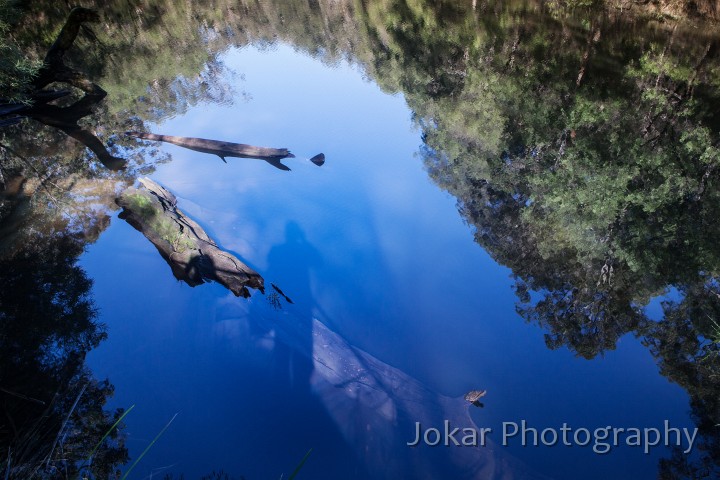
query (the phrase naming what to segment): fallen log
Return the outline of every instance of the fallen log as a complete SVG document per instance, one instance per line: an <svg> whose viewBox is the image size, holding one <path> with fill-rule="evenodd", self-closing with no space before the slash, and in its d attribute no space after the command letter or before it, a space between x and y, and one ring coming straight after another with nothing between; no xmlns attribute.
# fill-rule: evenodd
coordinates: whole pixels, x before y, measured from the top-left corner
<svg viewBox="0 0 720 480"><path fill-rule="evenodd" d="M200 138L175 136L129 131L125 135L137 138L154 141L166 142L199 152L217 155L226 163L225 157L250 158L264 160L279 169L288 171L291 169L279 161L284 158L292 158L296 157L287 148L276 148L264 147ZM313 163L319 166L324 162L324 154L319 154L312 158Z"/></svg>
<svg viewBox="0 0 720 480"><path fill-rule="evenodd" d="M291 170L286 166L279 162L284 158L293 158L294 156L287 148L281 148L259 147L250 145L199 138L164 135L129 131L125 135L148 140L166 142L199 152L213 154L218 156L226 163L225 157L250 158L261 159L282 170Z"/></svg>
<svg viewBox="0 0 720 480"><path fill-rule="evenodd" d="M172 193L148 178L140 178L140 188L129 187L116 199L116 203L123 209L120 216L153 243L161 255L170 266L175 277L193 287L208 281L215 281L226 287L237 296L250 297L248 287L257 289L264 292L264 281L261 276L233 255L219 248L199 225L177 208L177 199Z"/></svg>

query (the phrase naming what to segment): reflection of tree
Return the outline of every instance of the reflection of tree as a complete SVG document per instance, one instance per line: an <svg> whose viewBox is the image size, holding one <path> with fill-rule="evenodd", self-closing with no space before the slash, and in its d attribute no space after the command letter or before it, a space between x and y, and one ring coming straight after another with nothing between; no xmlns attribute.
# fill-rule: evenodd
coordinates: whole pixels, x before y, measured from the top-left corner
<svg viewBox="0 0 720 480"><path fill-rule="evenodd" d="M54 477L53 470L60 469L71 478L121 412L109 415L102 408L114 389L107 381L99 382L93 378L84 364L85 355L106 337L102 329L95 321L96 313L89 297L91 282L76 264L77 256L82 252L83 243L69 236L36 235L27 238L23 249L5 253L0 261L0 355L0 453L3 475L18 479ZM92 470L98 478L105 478L128 457L116 430L94 457Z"/></svg>
<svg viewBox="0 0 720 480"><path fill-rule="evenodd" d="M173 20L186 25L168 25L169 16L158 22L158 11L119 5L98 4L107 32L97 35L88 24L98 20L98 12L78 7L71 11L55 2L39 2L21 6L24 15L13 29L13 37L29 58L46 58L31 86L34 90L25 94L32 104L0 112L9 122L27 116L38 122L26 122L0 131L0 144L9 147L2 150L4 169L16 169L27 177L67 178L70 174L94 178L111 176L108 172L97 168L90 162L96 158L113 170L128 164L127 177L149 173L155 164L168 158L122 135L125 130L144 130L145 121L156 121L185 111L192 105L202 102L229 102L232 88L222 82L224 67L217 59L217 52L229 44L227 37L220 42L202 41L203 33L188 22L185 15ZM55 86L59 83L74 88L63 95L52 95L40 88ZM50 48L42 44L64 20L66 24ZM183 44L187 46L182 55L167 55L180 47L178 40L186 32ZM165 28L174 29L178 37L167 37ZM104 103L106 88L112 100ZM79 144L67 141L65 135L75 138ZM142 14L140 25L135 23ZM206 31L207 38L215 36Z"/></svg>
<svg viewBox="0 0 720 480"><path fill-rule="evenodd" d="M720 290L716 279L705 276L705 282L699 281L682 289L683 299L678 302L667 302L663 303L664 319L659 322L645 320L640 331L643 341L658 360L663 374L687 390L690 395L691 411L698 430L699 443L696 449L697 455L694 462L676 450L672 457L661 462L661 471L665 478L715 478L720 470L718 460L720 456L720 439L717 426L720 420L720 347L717 322L720 317Z"/></svg>
<svg viewBox="0 0 720 480"><path fill-rule="evenodd" d="M711 35L695 37L677 27L662 34L635 22L632 40L621 33L628 23L593 12L583 23L535 10L494 10L490 2L481 20L473 14L448 13L420 2L397 23L389 12L367 11L374 20L369 30L392 51L393 62L404 66L385 78L403 90L423 130L425 163L433 180L457 197L460 212L475 230L475 238L496 260L514 270L520 316L545 328L549 348L566 347L588 359L612 348L625 333L637 334L658 359L662 373L685 388L691 396L693 413L704 439L698 457L676 456L663 462L663 471L672 477L696 478L704 470L711 477L720 470L716 424L720 423L718 344L708 341L712 321L718 321L716 286L720 263L718 243L720 194L715 178L720 162L718 122L713 113L718 104L718 48ZM664 318L656 323L646 318L641 306L673 285L685 295L680 302L666 304ZM441 80L452 72L461 72L462 81L449 90L430 91L426 84L410 77ZM413 65L414 51L432 52L441 47L450 56L442 62ZM384 2L386 10L400 13L404 2ZM390 66L374 65L372 70L382 77Z"/></svg>
<svg viewBox="0 0 720 480"><path fill-rule="evenodd" d="M447 28L437 41L419 21L413 47L432 51L437 43L471 44L463 84L450 95L434 96L419 88L407 93L424 133L426 163L432 178L459 198L461 212L476 229L476 239L517 275L522 314L550 329L549 345L567 344L589 358L612 345L621 334L635 329L641 317L637 307L668 286L694 277L699 270L716 271L718 252L713 241L717 234L716 190L710 187L718 159L716 124L706 105L719 96L714 88L717 53L713 40L698 43L677 31L664 38L651 31L634 37L630 45L619 33L623 24L600 17L590 18L586 27L545 19L537 11L499 12L483 17L483 28L471 32L472 22L447 16L425 27L430 32L438 23ZM407 26L387 28L383 35L398 43L407 36ZM583 82L576 89L578 68L582 69ZM594 45L592 55L586 54L588 42Z"/></svg>
<svg viewBox="0 0 720 480"><path fill-rule="evenodd" d="M659 361L664 374L688 389L710 459L715 451L713 434L707 426L718 423L715 344L702 341L708 336L707 316L718 321L709 289L719 272L717 171L720 163L718 148L718 48L711 32L695 32L594 12L580 19L536 2L447 2L385 0L356 2L250 2L238 10L235 2L219 1L211 8L193 2L104 2L109 34L99 36L102 48L87 49L88 73L96 78L111 72L102 83L116 100L87 122L98 132L126 131L129 124L166 117L206 98L222 101L227 91L211 82L221 67L215 56L230 44L271 43L278 37L329 62L348 56L386 90L403 92L424 132L426 164L433 179L458 198L461 213L475 229L476 240L500 262L514 269L521 316L544 327L550 348L565 346L588 359L614 346L617 339L630 331L642 337ZM62 149L62 136L32 127L14 136L12 148L29 158L41 143L63 151L62 162L49 162L44 151L39 171L58 171L103 176L78 163L78 150ZM27 15L22 45L44 37L65 13L57 3L40 1L26 8L46 10L47 16ZM650 323L639 308L672 285L686 295L680 303L667 305L662 322ZM690 470L677 462L666 464L679 474ZM80 32L81 41L98 41L90 32Z"/></svg>
<svg viewBox="0 0 720 480"><path fill-rule="evenodd" d="M91 132L78 125L79 120L91 114L94 107L105 97L106 92L80 71L65 64L65 54L72 47L79 32L86 22L96 22L100 20L96 12L77 6L71 12L56 39L46 54L42 66L29 86L34 90L28 93L27 105L18 104L2 105L11 116L5 121L13 123L25 116L63 131L71 137L79 141L93 151L106 168L114 170L122 169L126 163L123 159L112 156L101 141ZM58 82L70 85L84 92L84 96L71 105L62 108L51 104L49 102L68 95L69 91L60 92L42 89Z"/></svg>

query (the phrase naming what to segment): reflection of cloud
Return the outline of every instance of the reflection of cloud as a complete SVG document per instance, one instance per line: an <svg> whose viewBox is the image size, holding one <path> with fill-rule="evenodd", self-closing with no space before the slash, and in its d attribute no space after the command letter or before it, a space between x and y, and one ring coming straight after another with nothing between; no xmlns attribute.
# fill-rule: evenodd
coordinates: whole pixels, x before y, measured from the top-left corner
<svg viewBox="0 0 720 480"><path fill-rule="evenodd" d="M233 164L224 164L217 156L184 150L175 146L167 146L168 150L174 150L173 161L161 167L154 178L162 183L168 185L176 196L187 198L204 198L208 192L227 194L227 193L244 194L260 188L258 179L250 176L241 176ZM252 159L227 159L231 162L260 161Z"/></svg>
<svg viewBox="0 0 720 480"><path fill-rule="evenodd" d="M161 183L168 186L179 199L179 207L205 228L208 232L222 247L235 252L256 268L265 268L270 247L284 238L284 216L266 216L258 221L263 205L257 203L266 189L262 182L263 174L268 174L267 167L263 162L252 159L229 159L230 162L256 162L243 165L224 164L214 156L193 152L162 167L154 177ZM248 174L249 169L251 174L260 169L261 175ZM211 164L217 160L217 165Z"/></svg>
<svg viewBox="0 0 720 480"><path fill-rule="evenodd" d="M259 335L253 333L247 318L240 318L238 319L227 319L218 321L213 324L212 333L215 337L222 339L228 342L239 350L246 351L260 350L270 352L275 348L275 336L274 331L272 331Z"/></svg>
<svg viewBox="0 0 720 480"><path fill-rule="evenodd" d="M458 224L456 208L453 201L443 201L439 196L448 197L429 184L424 171L420 168L400 168L396 165L394 170L384 171L382 175L375 175L367 185L368 194L374 212L375 230L379 232L378 239L384 262L397 276L407 278L409 272L417 271L419 266L424 267L411 277L420 279L429 276L421 274L427 269L423 262L418 262L419 253L431 254L438 251L435 247L439 241L443 240L442 236L433 235L430 239L426 237L427 232L452 232ZM422 239L409 248L408 238ZM442 263L458 261L449 254Z"/></svg>
<svg viewBox="0 0 720 480"><path fill-rule="evenodd" d="M215 322L213 325L213 334L231 341L239 341L241 342L249 338L249 325L246 319L228 319Z"/></svg>
<svg viewBox="0 0 720 480"><path fill-rule="evenodd" d="M270 353L275 347L275 334L274 330L264 331L253 331L251 304L246 301L239 302L233 294L228 294L216 300L215 307L215 320L211 329L211 334L218 339L222 340L224 344L232 346L235 350L256 354L258 350Z"/></svg>

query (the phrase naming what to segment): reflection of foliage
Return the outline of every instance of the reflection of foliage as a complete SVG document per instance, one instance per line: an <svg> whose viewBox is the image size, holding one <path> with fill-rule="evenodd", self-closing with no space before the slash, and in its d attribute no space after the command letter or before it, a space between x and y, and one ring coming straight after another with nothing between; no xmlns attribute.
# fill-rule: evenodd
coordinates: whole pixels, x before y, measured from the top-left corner
<svg viewBox="0 0 720 480"><path fill-rule="evenodd" d="M268 302L273 308L273 309L278 310L282 308L282 304L281 303L279 294L275 292L271 292L267 294L266 298Z"/></svg>
<svg viewBox="0 0 720 480"><path fill-rule="evenodd" d="M477 228L476 238L502 262L512 266L518 278L518 292L541 292L541 301L524 302L520 312L550 329L549 345L575 345L598 341L582 347L582 354L589 357L612 346L619 335L634 329L640 317L637 307L661 290L700 271L718 271L719 250L715 249L717 189L711 188L712 175L720 162L714 122L707 106L717 99L716 50L713 41L698 45L678 32L657 44L652 32L629 48L614 45L620 26L591 18L585 31L563 32L575 26L528 20L537 14L520 12L513 16L484 17L486 30L497 32L492 40L483 32L462 57L469 58L462 88L438 99L423 90L409 93L426 141L425 156L429 171L439 184L459 197L462 214ZM424 36L416 38L414 47L432 51L432 46L423 47ZM592 76L595 62L601 70L611 66L613 71ZM455 39L457 45L468 43L466 34ZM400 39L405 33L385 32ZM471 113L481 104L480 117ZM492 107L492 118L482 112Z"/></svg>
<svg viewBox="0 0 720 480"><path fill-rule="evenodd" d="M233 87L220 81L224 73L224 67L217 59L217 54L230 45L229 37L219 35L213 24L226 23L225 15L232 2L223 2L216 8L185 2L155 0L148 2L85 2L86 6L97 10L103 19L104 27L102 32L84 28L80 35L78 48L68 52L69 59L98 81L109 94L108 114L119 119L137 118L146 121L156 121L186 111L189 106L205 101L227 102ZM29 50L41 50L48 47L37 42L40 38L49 43L53 29L68 13L68 8L56 2L41 0L24 6L25 14L18 41Z"/></svg>
<svg viewBox="0 0 720 480"><path fill-rule="evenodd" d="M16 102L26 100L26 88L37 71L39 64L25 57L9 32L11 24L17 21L18 12L14 9L11 0L0 0L0 92L2 92L2 101Z"/></svg>
<svg viewBox="0 0 720 480"><path fill-rule="evenodd" d="M122 133L127 130L144 130L144 122L155 121L186 111L189 106L205 101L228 102L233 89L220 80L228 77L216 55L230 43L207 31L195 29L187 20L195 15L166 5L143 8L122 2L96 4L104 19L105 30L102 34L94 32L89 25L82 25L75 45L67 51L67 64L85 73L109 91L111 100L96 106L93 115L86 116L81 125L94 139L98 145L106 144L109 155L128 159L129 165L125 178L149 173L154 165L164 160L156 151L125 137ZM17 156L4 154L3 165L31 177L38 171L52 170L55 177L65 177L71 174L92 178L109 176L108 172L96 167L82 145L67 140L65 134L31 121L3 131L1 141L28 161L20 161ZM58 2L41 2L22 4L23 16L14 28L13 37L27 58L42 58L53 39L57 28L67 17L69 9ZM61 106L68 106L76 96L61 100ZM168 55L181 50L183 55ZM167 36L171 30L176 36Z"/></svg>
<svg viewBox="0 0 720 480"><path fill-rule="evenodd" d="M483 17L485 24L468 54L467 73L460 88L439 97L420 87L406 95L423 130L425 163L432 178L458 198L460 212L475 229L475 239L500 262L511 267L515 275L519 314L544 328L549 348L567 347L587 359L614 347L617 339L630 331L641 337L659 362L663 374L687 389L701 438L697 456L676 454L660 463L664 478L714 478L720 469L720 437L716 426L720 421L720 347L712 340L718 315L717 276L720 271L719 224L720 193L715 178L720 162L718 124L713 114L720 98L718 45L711 39L698 40L677 30L667 36L637 35L628 49L618 24L605 25L602 18L592 20L586 30L545 20L527 21L532 12ZM667 303L663 320L651 323L639 308L674 284L685 295L679 304ZM487 31L494 31L494 40L487 40ZM457 45L468 43L458 36ZM445 35L440 42L453 41Z"/></svg>
<svg viewBox="0 0 720 480"><path fill-rule="evenodd" d="M717 419L717 344L703 340L715 335L710 321L719 321L711 291L720 269L719 229L720 201L716 178L720 164L717 107L720 97L720 65L714 32L694 32L579 8L578 16L540 2L431 2L424 0L380 0L361 2L235 2L220 0L210 8L200 3L154 0L146 2L94 2L106 20L107 33L83 32L79 48L68 54L111 93L109 101L85 124L120 154L134 144L116 135L126 129L141 130L143 122L164 119L201 101L226 101L228 92L219 79L225 76L217 55L229 45L270 44L281 39L329 63L348 57L388 92L402 91L423 131L425 163L433 180L457 197L461 214L475 229L475 240L515 273L520 315L544 328L550 348L565 346L588 359L614 347L618 338L629 331L639 335L658 359L664 374L687 389L703 436L704 466L682 465L674 457L662 467L680 476L692 476L693 468L717 469L716 436L709 427ZM26 123L3 140L35 164L41 179L108 176L87 163L80 149L52 130ZM39 39L51 40L53 28L66 13L58 2L38 1L29 6L18 42L27 48ZM673 284L685 294L681 302L666 305L664 318L658 324L647 321L640 307ZM22 162L8 158L2 167L12 173L26 169ZM148 167L148 157L143 151L135 157L136 171ZM582 7L592 2L581 0L564 3Z"/></svg>
<svg viewBox="0 0 720 480"><path fill-rule="evenodd" d="M720 126L714 114L720 101L720 57L713 33L694 35L678 27L661 32L640 21L634 24L596 12L584 12L585 18L553 16L532 8L495 8L491 2L480 14L429 6L429 2L386 1L367 7L370 36L376 41L379 61L369 68L384 84L403 91L423 131L425 164L433 180L457 197L461 214L475 229L475 239L499 261L514 270L520 316L545 328L549 348L567 347L587 359L614 348L617 340L629 331L640 337L659 361L662 373L688 390L702 439L699 457L667 459L661 467L672 478L696 478L693 472L707 471L711 477L720 470L717 433L720 367L712 322L720 320L715 289L720 269L720 210L720 194L715 177L720 166ZM641 306L674 285L685 295L678 304L666 304L664 319L654 323L646 318ZM442 50L442 60L414 60ZM632 39L621 33L632 25Z"/></svg>
<svg viewBox="0 0 720 480"><path fill-rule="evenodd" d="M88 294L92 283L75 263L82 248L81 242L69 236L37 236L27 237L23 249L6 253L0 261L1 284L0 295L0 381L3 414L0 419L0 456L9 478L41 478L54 477L53 471L75 472L121 413L109 414L102 410L113 389L109 383L94 380L84 364L84 356L106 336L95 320L96 314ZM115 430L94 457L92 469L97 478L107 478L128 456Z"/></svg>
<svg viewBox="0 0 720 480"><path fill-rule="evenodd" d="M683 301L663 303L664 319L658 323L646 321L641 330L645 342L655 357L659 359L662 373L688 391L690 395L692 414L698 428L699 441L695 451L700 460L692 463L687 456L675 451L671 459L665 460L661 463L662 478L714 478L720 470L717 464L720 453L720 438L718 431L720 420L720 397L717 387L720 383L720 344L708 339L713 333L716 319L720 318L720 290L716 279L706 277L706 281L683 288Z"/></svg>

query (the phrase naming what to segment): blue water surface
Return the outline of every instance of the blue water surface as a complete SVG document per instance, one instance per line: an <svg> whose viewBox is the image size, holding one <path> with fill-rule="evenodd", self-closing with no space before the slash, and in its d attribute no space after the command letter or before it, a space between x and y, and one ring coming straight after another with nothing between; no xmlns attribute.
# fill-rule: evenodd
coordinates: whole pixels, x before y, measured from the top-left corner
<svg viewBox="0 0 720 480"><path fill-rule="evenodd" d="M675 427L691 427L687 394L660 375L651 356L635 337L623 336L615 350L589 362L564 349L549 351L540 328L526 323L517 314L510 270L498 264L473 241L473 233L457 213L456 200L430 181L418 154L423 141L402 96L389 94L365 79L359 67L347 64L327 65L281 44L273 48L229 50L222 59L232 72L237 101L230 105L200 105L155 127L157 133L227 140L258 145L290 148L297 158L283 160L292 170L285 173L258 159L221 159L163 143L161 148L172 155L172 161L159 167L152 178L176 194L181 209L200 223L214 239L283 290L294 302L290 317L300 333L296 344L282 346L274 329L256 325L252 318L267 310L265 297L237 298L216 283L192 288L174 279L168 266L144 236L118 218L80 260L94 282L94 298L110 336L88 359L95 374L115 384L114 406L137 405L125 421L131 457L136 458L176 412L179 416L131 473L131 478L159 478L168 473L196 479L219 468L240 479L276 479L291 472L306 452L313 449L298 479L371 478L383 469L348 437L341 404L331 404L312 387L313 367L299 350L313 345L311 318L316 318L350 345L443 396L458 397L472 389L487 390L483 408L470 411L477 426L492 428L496 449L526 465L529 470L557 479L655 479L658 461L667 452L657 447L648 455L639 447L620 446L604 456L582 447L523 447L516 442L501 446L502 423L526 421L533 427L661 427L666 419ZM388 458L409 448L403 441L385 446ZM326 153L327 163L320 168L306 160L319 152Z"/></svg>

